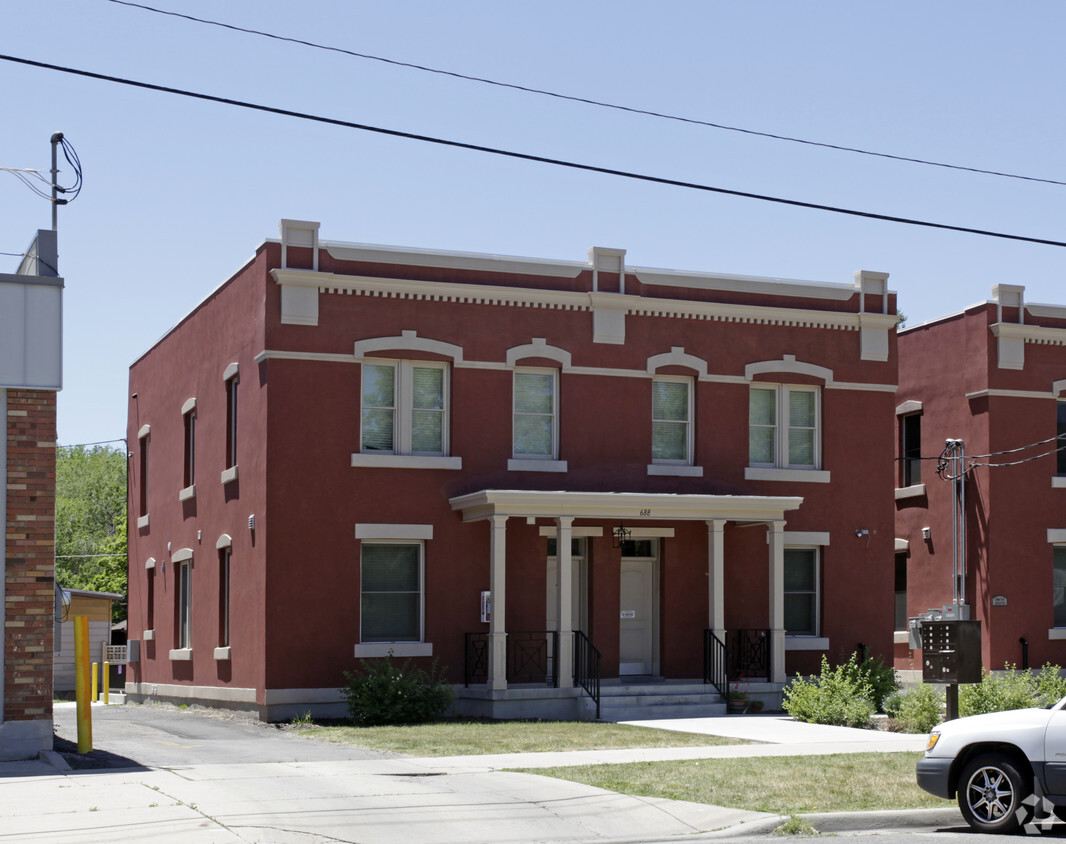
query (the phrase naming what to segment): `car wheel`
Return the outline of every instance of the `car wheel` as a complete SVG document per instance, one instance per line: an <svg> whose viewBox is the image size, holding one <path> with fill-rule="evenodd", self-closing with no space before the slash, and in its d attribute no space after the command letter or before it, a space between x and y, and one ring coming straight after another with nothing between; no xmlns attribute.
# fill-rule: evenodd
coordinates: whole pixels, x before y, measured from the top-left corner
<svg viewBox="0 0 1066 844"><path fill-rule="evenodd" d="M989 753L976 757L967 764L963 770L959 781L957 798L962 815L969 825L978 831L992 833L1006 833L1015 831L1030 820L1032 813L1031 801L1025 801L1033 792L1032 783L1020 773L1014 761L1009 757L1002 754Z"/></svg>

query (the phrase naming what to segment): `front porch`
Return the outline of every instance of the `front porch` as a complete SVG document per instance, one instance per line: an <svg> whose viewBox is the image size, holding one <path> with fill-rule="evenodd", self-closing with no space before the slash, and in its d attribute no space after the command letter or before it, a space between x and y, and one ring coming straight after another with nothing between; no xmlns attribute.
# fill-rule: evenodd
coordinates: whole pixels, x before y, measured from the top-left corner
<svg viewBox="0 0 1066 844"><path fill-rule="evenodd" d="M450 500L465 522L489 522L489 581L483 618L489 630L466 634L464 684L455 708L461 713L487 717L600 718L601 689L646 685L645 677L657 678L654 682L695 687L685 692L707 706L721 707L731 679L763 683L764 704L777 709L785 677L784 579L785 514L803 503L799 497L735 496L485 490ZM531 610L538 599L528 592L507 596L508 521L513 519L520 537L547 537L551 548L545 561L546 603L535 617ZM740 543L745 551L735 562L730 586L733 616L756 613L770 623L759 629L726 627L726 528L763 527ZM741 572L766 534L765 569L754 579ZM547 621L547 630L507 630L508 605L527 621ZM598 580L588 577L589 561L582 542L596 543ZM752 583L765 584L765 610L752 609ZM530 553L520 547L523 567L516 572L528 578ZM673 580L670 594L659 589L664 570ZM662 542L670 543L668 557L661 557ZM625 542L644 550L626 552Z"/></svg>

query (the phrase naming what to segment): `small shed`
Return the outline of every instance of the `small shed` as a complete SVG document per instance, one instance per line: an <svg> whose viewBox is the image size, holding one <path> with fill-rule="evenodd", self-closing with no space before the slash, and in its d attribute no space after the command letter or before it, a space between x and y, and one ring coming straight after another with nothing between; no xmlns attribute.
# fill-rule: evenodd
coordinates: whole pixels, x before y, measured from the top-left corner
<svg viewBox="0 0 1066 844"><path fill-rule="evenodd" d="M60 628L60 648L54 653L53 676L54 692L60 694L75 691L74 652L74 626L73 619L77 616L87 616L90 642L90 661L102 663L104 659L104 647L111 644L112 602L125 600L125 596L119 594L71 589L63 589L62 614Z"/></svg>

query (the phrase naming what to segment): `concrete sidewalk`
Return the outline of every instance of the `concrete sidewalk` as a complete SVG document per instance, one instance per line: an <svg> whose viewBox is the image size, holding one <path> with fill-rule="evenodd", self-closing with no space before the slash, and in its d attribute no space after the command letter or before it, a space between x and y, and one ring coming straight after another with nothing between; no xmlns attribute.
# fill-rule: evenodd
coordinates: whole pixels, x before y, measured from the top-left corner
<svg viewBox="0 0 1066 844"><path fill-rule="evenodd" d="M44 760L0 764L0 841L129 841L258 842L358 841L364 844L396 841L468 844L472 842L619 842L695 840L764 832L777 824L774 815L678 801L622 795L583 785L499 769L753 755L921 750L926 738L801 724L776 716L738 716L666 722L641 722L647 726L747 738L763 744L712 747L303 762L194 765L151 769L63 771ZM64 760L54 753L53 762L65 768Z"/></svg>

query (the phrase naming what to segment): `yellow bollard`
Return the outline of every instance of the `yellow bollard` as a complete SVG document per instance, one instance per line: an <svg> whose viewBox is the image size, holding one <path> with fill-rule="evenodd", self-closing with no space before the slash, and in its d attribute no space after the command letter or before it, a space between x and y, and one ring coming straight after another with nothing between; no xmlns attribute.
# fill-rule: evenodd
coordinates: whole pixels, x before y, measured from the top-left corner
<svg viewBox="0 0 1066 844"><path fill-rule="evenodd" d="M97 702L98 698L98 663L94 662L91 665L91 696L90 698L91 702Z"/></svg>
<svg viewBox="0 0 1066 844"><path fill-rule="evenodd" d="M78 752L84 754L92 751L92 735L91 704L89 700L90 681L90 647L88 623L88 616L74 616L75 676L77 711Z"/></svg>
<svg viewBox="0 0 1066 844"><path fill-rule="evenodd" d="M105 705L109 704L109 684L110 662L105 660L103 663L103 700Z"/></svg>

